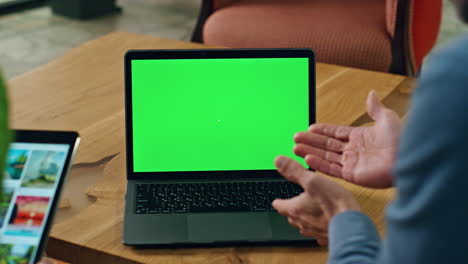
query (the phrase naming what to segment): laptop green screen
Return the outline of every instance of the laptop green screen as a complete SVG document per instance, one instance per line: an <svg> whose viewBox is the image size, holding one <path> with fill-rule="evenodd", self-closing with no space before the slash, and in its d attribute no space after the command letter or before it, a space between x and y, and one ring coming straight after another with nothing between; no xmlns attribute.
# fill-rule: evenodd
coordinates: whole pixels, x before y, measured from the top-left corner
<svg viewBox="0 0 468 264"><path fill-rule="evenodd" d="M217 171L260 170L274 170L274 158L279 155L286 155L301 161L293 153L293 136L296 132L308 130L309 122L309 58L253 58L239 59L195 59L131 60L133 147L133 160L134 172Z"/></svg>

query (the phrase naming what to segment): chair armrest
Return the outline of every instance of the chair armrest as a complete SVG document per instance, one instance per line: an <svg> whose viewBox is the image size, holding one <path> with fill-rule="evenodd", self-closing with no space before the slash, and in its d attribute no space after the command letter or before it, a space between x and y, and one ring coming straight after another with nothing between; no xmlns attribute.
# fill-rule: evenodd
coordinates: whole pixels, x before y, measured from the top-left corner
<svg viewBox="0 0 468 264"><path fill-rule="evenodd" d="M399 0L385 0L386 2L386 8L385 12L386 18L386 27L387 31L390 35L393 38L395 34L395 30L397 15L398 4Z"/></svg>
<svg viewBox="0 0 468 264"><path fill-rule="evenodd" d="M213 10L217 10L232 4L236 2L238 2L238 0L213 0Z"/></svg>

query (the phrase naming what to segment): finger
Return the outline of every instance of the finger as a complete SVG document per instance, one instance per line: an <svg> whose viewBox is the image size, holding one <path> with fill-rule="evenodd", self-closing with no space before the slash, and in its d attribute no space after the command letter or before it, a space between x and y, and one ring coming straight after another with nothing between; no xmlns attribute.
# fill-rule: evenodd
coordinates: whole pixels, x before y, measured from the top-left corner
<svg viewBox="0 0 468 264"><path fill-rule="evenodd" d="M322 237L326 236L327 233L328 232L314 227L310 227L308 223L304 222L293 217L288 217L288 223L292 226L298 228L301 233L303 232L308 234L308 236L318 237Z"/></svg>
<svg viewBox="0 0 468 264"><path fill-rule="evenodd" d="M316 239L319 237L323 237L323 236L322 232L316 232L312 230L306 229L300 229L299 232L304 236L317 238Z"/></svg>
<svg viewBox="0 0 468 264"><path fill-rule="evenodd" d="M374 90L369 93L367 100L367 110L370 117L375 121L381 120L384 116L385 112L388 110L380 101L375 90Z"/></svg>
<svg viewBox="0 0 468 264"><path fill-rule="evenodd" d="M289 200L284 200L278 199L273 202L273 206L279 209L278 212L287 217L288 217L290 222L294 222L293 224L299 228L303 229L307 229L313 231L317 233L326 233L328 229L328 222L324 221L323 213L317 214L313 212L315 208L321 211L318 205L316 206L312 205L315 203L308 201L307 203L307 207L302 207L298 210L292 209L298 204L298 198L305 195L301 194L291 202L295 204L282 203Z"/></svg>
<svg viewBox="0 0 468 264"><path fill-rule="evenodd" d="M328 246L329 241L328 238L316 238L317 242L320 246Z"/></svg>
<svg viewBox="0 0 468 264"><path fill-rule="evenodd" d="M309 178L314 177L314 173L307 170L299 163L295 161L290 158L283 156L278 156L275 161L275 165L279 173L287 179L292 182L296 183L300 185L304 188L307 186L307 182Z"/></svg>
<svg viewBox="0 0 468 264"><path fill-rule="evenodd" d="M319 235L318 234L312 231L308 230L301 229L299 230L301 235L308 237L312 237L315 238Z"/></svg>
<svg viewBox="0 0 468 264"><path fill-rule="evenodd" d="M297 217L299 210L297 206L298 206L299 202L299 196L298 196L288 199L275 199L272 203L272 205L281 215L289 217Z"/></svg>
<svg viewBox="0 0 468 264"><path fill-rule="evenodd" d="M330 162L339 164L341 161L342 157L343 156L339 154L334 152L327 151L309 146L310 145L300 144L296 144L293 149L293 152L297 155L304 158L304 157L308 155L312 155L320 157L322 159Z"/></svg>
<svg viewBox="0 0 468 264"><path fill-rule="evenodd" d="M326 234L320 233L316 233L313 231L300 229L300 234L304 236L309 237L315 238L318 244L322 246L327 246L328 244L328 235Z"/></svg>
<svg viewBox="0 0 468 264"><path fill-rule="evenodd" d="M353 127L345 126L341 126L329 124L314 124L310 126L309 131L314 133L319 134L326 136L335 138L341 140L348 140L350 134L353 129Z"/></svg>
<svg viewBox="0 0 468 264"><path fill-rule="evenodd" d="M314 147L329 151L338 152L342 152L344 147L345 143L339 140L330 137L309 132L299 132L295 134L294 139L295 142L305 144Z"/></svg>
<svg viewBox="0 0 468 264"><path fill-rule="evenodd" d="M295 224L299 226L300 228L301 229L310 231L315 233L315 235L319 234L323 234L327 233L327 229L321 226L319 226L309 220L304 221L303 218L299 217L295 217L297 218L293 218L295 222Z"/></svg>
<svg viewBox="0 0 468 264"><path fill-rule="evenodd" d="M290 225L299 229L301 229L301 227L298 223L296 219L292 217L288 217L287 220L288 218L288 222Z"/></svg>
<svg viewBox="0 0 468 264"><path fill-rule="evenodd" d="M331 176L342 178L343 173L342 175L343 168L342 166L336 163L332 163L317 156L311 155L306 155L305 160L305 161L311 168L315 170Z"/></svg>

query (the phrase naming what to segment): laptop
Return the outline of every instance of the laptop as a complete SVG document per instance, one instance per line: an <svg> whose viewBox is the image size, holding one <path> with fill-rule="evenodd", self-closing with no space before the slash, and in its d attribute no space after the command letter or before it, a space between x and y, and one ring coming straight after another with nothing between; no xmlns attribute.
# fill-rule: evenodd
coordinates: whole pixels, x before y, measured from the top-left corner
<svg viewBox="0 0 468 264"><path fill-rule="evenodd" d="M310 242L310 238L303 237L296 228L290 226L285 218L272 208L271 203L275 198L290 198L302 192L300 187L287 181L275 170L274 160L277 155L287 155L305 163L293 154L293 135L299 131L305 131L315 120L315 53L307 49L244 50L162 50L128 51L125 57L125 74L127 189L123 236L123 244L141 246L151 245L170 246L236 244L248 244Z"/></svg>
<svg viewBox="0 0 468 264"><path fill-rule="evenodd" d="M3 190L2 194L3 200L0 206L0 249L2 253L0 257L1 263L38 263L47 244L48 234L53 221L53 217L59 200L63 185L68 174L80 140L78 134L73 132L32 131L15 130L15 139L11 144L7 156L6 167L3 178Z"/></svg>

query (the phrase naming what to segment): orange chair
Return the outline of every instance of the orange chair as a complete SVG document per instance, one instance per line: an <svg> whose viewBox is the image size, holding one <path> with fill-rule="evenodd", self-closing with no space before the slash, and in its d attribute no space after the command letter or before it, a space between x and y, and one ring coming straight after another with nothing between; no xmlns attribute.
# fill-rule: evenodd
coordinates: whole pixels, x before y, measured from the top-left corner
<svg viewBox="0 0 468 264"><path fill-rule="evenodd" d="M378 71L410 75L416 74L420 67L425 56L433 47L438 34L441 20L442 0L204 0L198 21L193 34L192 41L204 43L208 45L236 48L286 48L291 47L311 48L316 51L317 61Z"/></svg>

